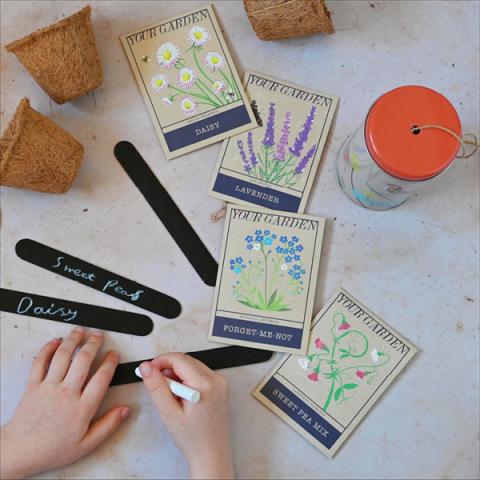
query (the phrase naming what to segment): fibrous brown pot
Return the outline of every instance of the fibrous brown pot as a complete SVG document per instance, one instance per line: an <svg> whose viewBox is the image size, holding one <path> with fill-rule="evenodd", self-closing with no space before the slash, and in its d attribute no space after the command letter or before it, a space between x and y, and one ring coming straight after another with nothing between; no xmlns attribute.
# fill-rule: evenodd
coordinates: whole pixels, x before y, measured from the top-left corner
<svg viewBox="0 0 480 480"><path fill-rule="evenodd" d="M23 38L6 45L6 50L15 54L36 81L56 103L61 104L94 90L102 83L103 77L102 67L95 43L95 38L90 19L91 7L87 6L80 11L56 23L41 29Z"/></svg>
<svg viewBox="0 0 480 480"><path fill-rule="evenodd" d="M324 0L244 0L244 5L253 28L258 38L264 40L274 40L311 35L319 33L332 34L335 32L330 13L325 5Z"/></svg>
<svg viewBox="0 0 480 480"><path fill-rule="evenodd" d="M6 130L0 140L0 185L22 188L43 192L54 193L64 193L69 189L79 169L83 155L83 146L72 136L49 119L31 108L28 98L23 98Z"/></svg>

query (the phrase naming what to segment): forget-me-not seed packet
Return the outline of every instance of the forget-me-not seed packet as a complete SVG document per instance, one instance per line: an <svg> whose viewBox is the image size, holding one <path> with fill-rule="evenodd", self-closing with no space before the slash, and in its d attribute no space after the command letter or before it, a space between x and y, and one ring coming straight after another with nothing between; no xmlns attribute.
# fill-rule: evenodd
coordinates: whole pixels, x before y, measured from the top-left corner
<svg viewBox="0 0 480 480"><path fill-rule="evenodd" d="M216 342L298 354L306 354L321 251L325 220L322 218L263 209L258 207L229 205L227 209L222 251L219 266L210 328L209 339Z"/></svg>
<svg viewBox="0 0 480 480"><path fill-rule="evenodd" d="M255 127L256 121L211 6L207 6L174 18L156 23L120 37L121 41L167 158L171 159L206 146Z"/></svg>
<svg viewBox="0 0 480 480"><path fill-rule="evenodd" d="M339 99L335 96L317 91L255 72L247 71L244 77L244 85L260 127L225 140L208 190L212 196L237 204L252 204L276 210L303 213L307 202Z"/></svg>
<svg viewBox="0 0 480 480"><path fill-rule="evenodd" d="M313 445L328 456L332 457L379 398L416 353L416 347L386 324L345 290L340 287L313 321L308 351L305 357L286 355L253 392L253 396L271 410Z"/></svg>

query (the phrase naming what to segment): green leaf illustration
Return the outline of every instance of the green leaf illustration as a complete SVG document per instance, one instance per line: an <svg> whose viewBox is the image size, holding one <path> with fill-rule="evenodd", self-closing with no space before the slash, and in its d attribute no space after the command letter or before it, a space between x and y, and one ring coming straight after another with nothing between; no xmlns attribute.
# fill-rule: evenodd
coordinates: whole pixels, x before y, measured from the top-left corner
<svg viewBox="0 0 480 480"><path fill-rule="evenodd" d="M272 307L274 301L277 293L277 291L276 289L270 297L268 304L268 308Z"/></svg>
<svg viewBox="0 0 480 480"><path fill-rule="evenodd" d="M352 390L358 387L358 384L350 383L343 385L343 388L347 390Z"/></svg>
<svg viewBox="0 0 480 480"><path fill-rule="evenodd" d="M335 391L334 398L335 401L338 401L343 391L344 387L342 386Z"/></svg>

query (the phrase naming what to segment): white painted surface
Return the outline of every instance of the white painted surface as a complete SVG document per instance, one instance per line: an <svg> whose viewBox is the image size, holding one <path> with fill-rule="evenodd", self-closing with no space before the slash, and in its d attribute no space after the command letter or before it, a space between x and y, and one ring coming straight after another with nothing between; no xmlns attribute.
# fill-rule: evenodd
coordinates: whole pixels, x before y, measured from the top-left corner
<svg viewBox="0 0 480 480"><path fill-rule="evenodd" d="M334 161L342 141L357 128L375 97L401 84L422 84L443 92L457 108L465 131L479 131L479 2L329 2L336 24L348 29L329 37L318 36L268 44L255 38L240 1L213 2L241 74L246 67L341 96L341 104L306 213L328 217L316 299L316 311L338 285L342 285L420 348L417 358L368 415L334 460L328 460L250 396L251 391L280 356L265 364L223 372L231 382L234 459L239 478L474 478L479 476L478 441L479 401L479 235L479 157L457 162L448 172L398 209L382 213L364 210L351 203L335 184ZM106 347L120 349L123 361L140 359L170 350L195 350L209 347L206 335L213 290L204 285L114 158L113 147L118 140L132 140L213 253L218 258L223 225L209 218L222 204L205 194L220 145L215 145L169 162L165 159L140 94L118 40L119 35L200 6L204 2L93 2L93 22L105 71L104 84L94 94L62 106L50 102L13 55L5 53L3 45L84 6L84 1L3 2L1 6L1 109L2 131L21 97L28 96L33 106L74 134L85 146L85 161L71 191L60 197L2 187L1 237L2 286L133 311L137 308L21 261L14 253L15 242L27 236L178 297L184 307L181 317L170 321L154 316L155 331L145 338L108 333ZM132 406L133 414L117 434L92 455L67 468L46 474L41 478L171 478L188 476L187 466L157 416L141 383L110 389L103 409L122 401ZM33 354L48 338L67 334L67 325L2 313L1 330L1 422L8 420L21 394Z"/></svg>

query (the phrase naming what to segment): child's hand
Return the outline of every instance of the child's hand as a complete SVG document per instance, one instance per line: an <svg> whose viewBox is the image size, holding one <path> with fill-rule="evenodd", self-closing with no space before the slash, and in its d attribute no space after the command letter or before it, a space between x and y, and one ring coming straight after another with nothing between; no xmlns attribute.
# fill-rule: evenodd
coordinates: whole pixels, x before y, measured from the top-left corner
<svg viewBox="0 0 480 480"><path fill-rule="evenodd" d="M217 478L226 479L233 478L233 471L230 446L228 385L225 379L194 358L180 353L170 353L158 357L152 361L142 363L140 368L144 382L149 391L162 419L189 463L192 478ZM180 399L172 394L164 377L161 372L184 383L200 392L200 401L196 404Z"/></svg>
<svg viewBox="0 0 480 480"><path fill-rule="evenodd" d="M35 357L25 393L10 422L1 428L1 478L21 478L54 468L61 467L73 462L91 451L116 430L129 413L129 409L124 406L117 406L94 422L90 423L105 395L119 359L118 353L114 351L108 352L99 367L90 379L86 382L92 363L103 343L103 336L101 332L93 332L75 356L74 352L84 338L84 330L77 326L63 342L57 339L49 341Z"/></svg>

